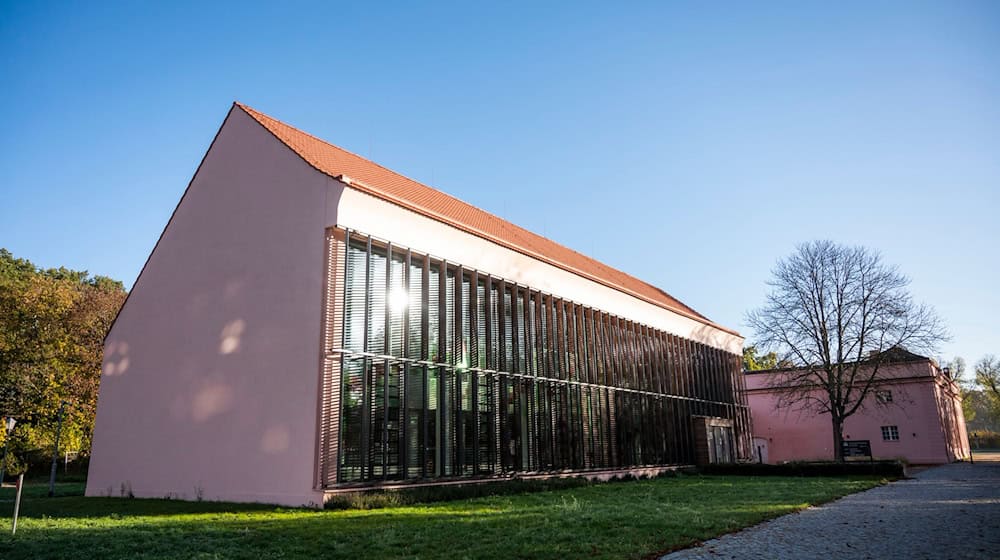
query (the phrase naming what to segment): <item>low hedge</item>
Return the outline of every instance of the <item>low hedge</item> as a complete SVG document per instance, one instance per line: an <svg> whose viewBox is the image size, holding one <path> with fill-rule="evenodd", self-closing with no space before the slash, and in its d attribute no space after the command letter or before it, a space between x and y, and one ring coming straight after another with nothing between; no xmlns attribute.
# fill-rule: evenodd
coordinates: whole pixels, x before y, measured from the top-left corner
<svg viewBox="0 0 1000 560"><path fill-rule="evenodd" d="M861 475L875 475L893 478L900 478L905 475L904 464L898 461L887 461L859 462L795 462L779 464L744 463L728 464L716 464L705 466L698 469L704 474L759 476L800 476L805 477L826 476Z"/></svg>
<svg viewBox="0 0 1000 560"><path fill-rule="evenodd" d="M329 497L324 505L325 509L373 509L483 497L552 491L583 487L592 485L681 476L683 472L673 471L666 471L652 477L644 475L638 476L624 472L606 481L599 481L586 478L586 473L581 473L577 476L544 478L517 478L443 485L432 485L386 489L360 487L355 491L343 493Z"/></svg>
<svg viewBox="0 0 1000 560"><path fill-rule="evenodd" d="M50 474L52 457L50 449L36 449L25 452L16 453L12 451L7 454L4 477L8 482L19 474L25 474L25 480L31 482L48 481ZM89 456L79 456L66 463L64 457L60 456L57 461L57 480L61 482L85 482L89 466ZM0 453L2 453L2 446L0 446Z"/></svg>
<svg viewBox="0 0 1000 560"><path fill-rule="evenodd" d="M982 449L1000 449L1000 433L987 430L977 430L969 433L969 441L974 451Z"/></svg>
<svg viewBox="0 0 1000 560"><path fill-rule="evenodd" d="M327 498L324 509L376 509L380 508L490 496L549 491L588 486L595 483L583 478L574 477L531 480L518 479L454 485L431 485L408 488L380 489L360 489L356 492L344 493Z"/></svg>

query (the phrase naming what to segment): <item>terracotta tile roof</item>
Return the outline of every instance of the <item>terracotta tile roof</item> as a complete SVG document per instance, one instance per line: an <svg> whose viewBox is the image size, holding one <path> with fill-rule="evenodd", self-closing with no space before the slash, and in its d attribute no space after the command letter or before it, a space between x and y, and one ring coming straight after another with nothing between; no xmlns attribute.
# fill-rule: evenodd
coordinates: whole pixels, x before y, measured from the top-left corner
<svg viewBox="0 0 1000 560"><path fill-rule="evenodd" d="M544 237L540 236L447 194L418 182L313 136L237 102L235 106L244 111L318 171L335 178L349 177L351 187L491 241L500 245L546 262L646 301L731 333L736 332L719 326L660 289Z"/></svg>

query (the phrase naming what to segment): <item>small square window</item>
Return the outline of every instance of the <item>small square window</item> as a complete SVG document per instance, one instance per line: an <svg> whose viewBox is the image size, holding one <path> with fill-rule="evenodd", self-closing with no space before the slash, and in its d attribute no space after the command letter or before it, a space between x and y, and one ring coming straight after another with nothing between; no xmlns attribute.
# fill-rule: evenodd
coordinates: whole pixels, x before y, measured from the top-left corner
<svg viewBox="0 0 1000 560"><path fill-rule="evenodd" d="M884 404L893 402L892 392L889 390L875 390L875 396L878 403Z"/></svg>
<svg viewBox="0 0 1000 560"><path fill-rule="evenodd" d="M883 440L888 441L898 441L899 437L898 426L882 426L881 428Z"/></svg>

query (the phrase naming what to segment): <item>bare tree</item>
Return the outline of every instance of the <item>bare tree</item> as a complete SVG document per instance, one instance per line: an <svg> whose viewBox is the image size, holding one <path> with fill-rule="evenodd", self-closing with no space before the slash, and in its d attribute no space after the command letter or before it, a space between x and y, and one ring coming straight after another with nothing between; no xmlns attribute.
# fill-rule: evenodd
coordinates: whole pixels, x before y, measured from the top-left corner
<svg viewBox="0 0 1000 560"><path fill-rule="evenodd" d="M878 252L866 248L841 246L829 241L816 241L798 246L795 253L778 263L769 282L770 291L763 306L748 313L747 322L757 334L759 344L794 366L775 378L776 386L781 386L779 405L831 414L835 459L842 462L843 425L846 419L858 411L865 399L884 375L883 363L891 359L893 348L929 354L948 336L933 308L915 303L907 288L909 281L896 267L885 264Z"/></svg>

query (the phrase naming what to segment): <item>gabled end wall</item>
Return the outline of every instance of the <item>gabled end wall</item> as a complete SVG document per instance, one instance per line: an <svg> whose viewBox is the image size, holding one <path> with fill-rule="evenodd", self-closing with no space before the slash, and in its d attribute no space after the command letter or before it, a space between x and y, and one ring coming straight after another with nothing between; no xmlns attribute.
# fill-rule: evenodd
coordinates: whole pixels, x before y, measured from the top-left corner
<svg viewBox="0 0 1000 560"><path fill-rule="evenodd" d="M294 505L322 504L322 493L316 491L317 413L324 256L324 225L334 222L342 184L314 170L239 108L233 107L161 237L106 340L102 378L86 495L100 495L267 502Z"/></svg>

